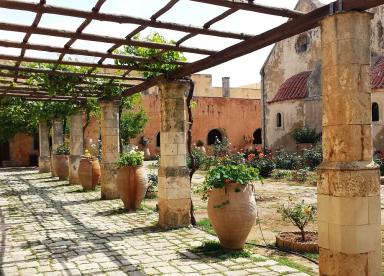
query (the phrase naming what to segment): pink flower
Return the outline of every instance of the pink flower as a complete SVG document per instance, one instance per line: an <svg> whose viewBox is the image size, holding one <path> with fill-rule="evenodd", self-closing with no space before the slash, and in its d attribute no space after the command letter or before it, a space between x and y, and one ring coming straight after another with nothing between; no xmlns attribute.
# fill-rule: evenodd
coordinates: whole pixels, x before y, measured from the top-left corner
<svg viewBox="0 0 384 276"><path fill-rule="evenodd" d="M264 158L265 157L264 153L259 153L259 158Z"/></svg>
<svg viewBox="0 0 384 276"><path fill-rule="evenodd" d="M249 154L247 158L247 161L251 161L255 158L255 154Z"/></svg>

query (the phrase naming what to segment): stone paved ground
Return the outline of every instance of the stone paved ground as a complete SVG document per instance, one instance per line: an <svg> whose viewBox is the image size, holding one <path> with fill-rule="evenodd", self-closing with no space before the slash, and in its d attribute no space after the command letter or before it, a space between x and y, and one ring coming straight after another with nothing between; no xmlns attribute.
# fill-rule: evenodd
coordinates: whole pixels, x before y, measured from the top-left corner
<svg viewBox="0 0 384 276"><path fill-rule="evenodd" d="M80 186L70 186L64 181L57 181L48 174L39 174L34 170L2 170L0 172L0 275L173 275L288 275L295 276L308 275L289 267L281 265L274 261L256 254L249 258L227 258L209 257L202 254L194 254L190 250L208 240L216 239L205 232L193 228L168 231L162 231L156 227L157 214L145 209L136 213L123 213L121 200L103 201L99 200L100 191L83 193Z"/></svg>

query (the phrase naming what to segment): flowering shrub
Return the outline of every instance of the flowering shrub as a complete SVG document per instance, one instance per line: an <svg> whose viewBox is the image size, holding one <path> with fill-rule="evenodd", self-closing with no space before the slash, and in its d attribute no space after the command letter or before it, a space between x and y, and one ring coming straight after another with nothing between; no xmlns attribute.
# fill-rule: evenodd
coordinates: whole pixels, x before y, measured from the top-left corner
<svg viewBox="0 0 384 276"><path fill-rule="evenodd" d="M313 170L318 166L319 166L322 161L322 150L320 146L316 146L309 149L305 149L303 155L303 159L307 167L308 167L312 170Z"/></svg>
<svg viewBox="0 0 384 276"><path fill-rule="evenodd" d="M380 175L383 176L384 176L384 153L381 151L376 151L374 154L374 159L375 163L379 165L380 169Z"/></svg>
<svg viewBox="0 0 384 276"><path fill-rule="evenodd" d="M268 149L264 150L257 146L254 153L249 153L245 159L247 164L258 169L261 176L266 177L270 176L272 172L275 168L275 165L272 159L272 155L270 150Z"/></svg>
<svg viewBox="0 0 384 276"><path fill-rule="evenodd" d="M292 137L296 142L297 143L315 143L321 140L321 133L317 133L315 129L310 128L306 126L303 127L294 129L291 135Z"/></svg>
<svg viewBox="0 0 384 276"><path fill-rule="evenodd" d="M213 155L216 157L222 157L228 155L230 152L230 148L229 150L230 143L229 143L227 138L225 137L224 137L221 142L219 139L216 139L216 140L213 146L212 145Z"/></svg>
<svg viewBox="0 0 384 276"><path fill-rule="evenodd" d="M290 170L301 168L304 166L303 163L304 162L301 156L294 153L290 153L282 151L278 153L273 157L274 161L277 169L281 169Z"/></svg>
<svg viewBox="0 0 384 276"><path fill-rule="evenodd" d="M148 196L156 192L158 184L158 177L155 173L151 172L147 174L148 181L149 185L146 192L146 196Z"/></svg>
<svg viewBox="0 0 384 276"><path fill-rule="evenodd" d="M305 228L309 222L314 221L316 214L317 209L314 205L306 204L305 205L304 200L299 203L293 203L292 198L290 198L288 204L281 205L278 209L278 211L282 216L283 220L288 220L294 225L299 228L301 233L302 241L306 241L305 234Z"/></svg>
<svg viewBox="0 0 384 276"><path fill-rule="evenodd" d="M130 151L122 153L119 158L117 162L117 166L120 168L126 166L139 166L143 165L144 161L144 152L138 151L135 149L131 149Z"/></svg>

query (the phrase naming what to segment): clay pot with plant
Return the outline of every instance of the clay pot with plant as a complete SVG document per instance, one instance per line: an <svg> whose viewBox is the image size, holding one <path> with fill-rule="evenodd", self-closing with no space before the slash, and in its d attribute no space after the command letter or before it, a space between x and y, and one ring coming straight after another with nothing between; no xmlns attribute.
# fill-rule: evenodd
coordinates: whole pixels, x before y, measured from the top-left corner
<svg viewBox="0 0 384 276"><path fill-rule="evenodd" d="M82 186L84 191L96 190L95 189L100 180L101 172L100 165L98 159L91 154L89 150L85 150L84 154L81 158L78 170L78 175L80 183Z"/></svg>
<svg viewBox="0 0 384 276"><path fill-rule="evenodd" d="M287 250L299 252L314 253L318 253L319 250L317 240L318 242L318 236L317 232L313 232L307 231L305 229L309 223L315 221L316 211L316 206L309 204L307 204L303 201L296 203L293 202L292 198L290 198L288 204L281 205L278 209L278 211L282 216L283 220L288 220L300 230L299 232L282 232L276 236L276 245L280 248Z"/></svg>
<svg viewBox="0 0 384 276"><path fill-rule="evenodd" d="M141 203L145 196L148 186L148 182L146 172L143 166L144 160L144 153L136 150L137 149L133 149L128 152L121 154L117 163L118 168L117 177L117 187L119 195L124 204L125 208L129 211L134 211L138 209Z"/></svg>
<svg viewBox="0 0 384 276"><path fill-rule="evenodd" d="M242 250L247 238L256 220L256 203L254 193L253 181L259 179L259 173L257 169L243 165L220 165L210 170L205 180L203 188L204 192L203 198L208 198L208 216L214 230L218 236L221 246L228 249Z"/></svg>
<svg viewBox="0 0 384 276"><path fill-rule="evenodd" d="M206 153L205 145L203 141L202 140L198 140L196 143L196 148L202 152L202 153Z"/></svg>
<svg viewBox="0 0 384 276"><path fill-rule="evenodd" d="M70 151L67 145L63 144L59 145L53 157L53 164L55 173L59 178L59 180L68 180L69 174L69 157Z"/></svg>

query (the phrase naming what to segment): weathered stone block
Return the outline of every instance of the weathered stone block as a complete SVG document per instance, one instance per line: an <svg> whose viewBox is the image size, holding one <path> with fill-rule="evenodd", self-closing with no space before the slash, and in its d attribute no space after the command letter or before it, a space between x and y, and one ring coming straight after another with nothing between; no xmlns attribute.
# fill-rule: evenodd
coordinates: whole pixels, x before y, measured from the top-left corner
<svg viewBox="0 0 384 276"><path fill-rule="evenodd" d="M81 184L79 183L78 172L79 165L81 158L81 156L79 155L70 155L69 158L69 184Z"/></svg>
<svg viewBox="0 0 384 276"><path fill-rule="evenodd" d="M191 199L169 199L171 200L163 199L159 199L158 208L159 206L159 226L163 228L168 229L183 227L188 227L190 224L190 213Z"/></svg>
<svg viewBox="0 0 384 276"><path fill-rule="evenodd" d="M49 156L40 156L39 159L39 173L46 173L51 172L51 157Z"/></svg>
<svg viewBox="0 0 384 276"><path fill-rule="evenodd" d="M113 163L101 162L101 167L100 165L101 171L101 199L105 199L106 200L111 199L115 199L119 198L119 194L118 194L116 181L117 171L117 167L116 163Z"/></svg>

